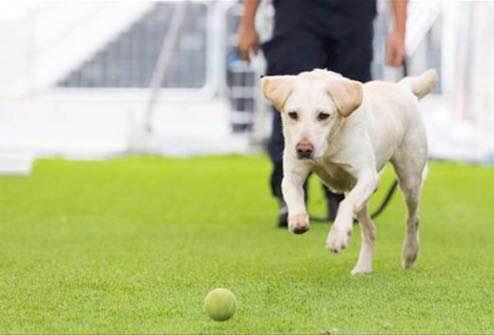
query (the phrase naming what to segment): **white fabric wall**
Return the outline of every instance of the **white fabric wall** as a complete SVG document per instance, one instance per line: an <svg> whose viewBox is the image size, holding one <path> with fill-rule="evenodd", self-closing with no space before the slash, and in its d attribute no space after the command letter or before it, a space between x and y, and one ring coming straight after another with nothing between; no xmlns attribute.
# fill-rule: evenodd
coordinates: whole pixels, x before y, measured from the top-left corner
<svg viewBox="0 0 494 335"><path fill-rule="evenodd" d="M429 138L433 140L439 155L448 158L481 161L494 161L494 86L492 82L494 75L494 2L475 1L471 2L455 1L443 2L442 13L443 17L442 50L442 76L441 81L444 97L444 103L441 108L431 115L426 116L429 123Z"/></svg>
<svg viewBox="0 0 494 335"><path fill-rule="evenodd" d="M38 92L52 85L57 81L90 57L112 39L123 31L144 14L152 7L152 3L145 1L121 1L117 2L99 1L32 1L29 6L8 1L3 1L9 5L0 4L0 41L2 45L2 51L0 55L0 71L2 75L0 81L0 97L7 97L29 93Z"/></svg>

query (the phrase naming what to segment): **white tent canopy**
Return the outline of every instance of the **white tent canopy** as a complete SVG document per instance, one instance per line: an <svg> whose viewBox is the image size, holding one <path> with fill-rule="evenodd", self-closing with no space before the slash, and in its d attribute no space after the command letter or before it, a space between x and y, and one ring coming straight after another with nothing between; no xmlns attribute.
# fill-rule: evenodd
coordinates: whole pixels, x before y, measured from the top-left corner
<svg viewBox="0 0 494 335"><path fill-rule="evenodd" d="M58 2L28 1L12 2L2 1L0 5L0 36L4 52L0 53L0 117L4 122L0 123L0 152L14 152L20 148L28 152L38 153L41 147L43 155L56 154L78 156L94 149L99 155L123 150L129 133L129 114L144 109L147 95L124 89L112 93L96 88L74 91L59 88L53 90L54 83L92 56L109 41L131 25L152 7L150 3L141 1L84 1ZM422 103L423 116L428 130L431 156L472 161L494 161L494 87L489 83L494 76L494 19L494 2L465 2L430 0L410 2L407 26L406 49L410 59L410 73L414 74L432 66L437 66L441 76L440 89L435 96L427 97ZM225 93L221 89L202 99L191 100L190 95L182 99L182 105L191 108L197 100L197 127L185 121L179 97L170 101L167 94L160 94L161 106L156 117L157 129L161 129L166 138L173 138L175 144L163 152L167 154L199 152L197 135L206 132L225 135L221 138L221 152L247 150L247 146L223 139L228 138L229 107ZM208 11L208 45L215 45L206 65L224 69L227 49L223 44L231 38L225 27L226 16L224 11ZM221 3L227 7L233 5L235 1L220 0L205 2L212 8ZM435 43L435 48L439 50L432 65L428 51L431 43ZM215 126L221 124L220 131L200 126L213 118ZM188 134L191 140L176 138L181 134ZM260 117L261 123L269 123L269 117ZM260 136L255 128L250 136ZM208 80L225 80L220 76ZM382 54L374 57L382 62ZM226 87L224 82L214 87ZM263 10L270 15L266 5ZM434 34L431 40L431 25Z"/></svg>

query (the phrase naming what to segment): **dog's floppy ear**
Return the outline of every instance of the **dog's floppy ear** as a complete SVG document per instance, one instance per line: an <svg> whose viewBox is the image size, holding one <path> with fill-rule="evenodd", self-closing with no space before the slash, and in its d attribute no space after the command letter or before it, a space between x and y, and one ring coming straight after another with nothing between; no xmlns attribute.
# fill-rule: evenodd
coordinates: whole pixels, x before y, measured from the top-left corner
<svg viewBox="0 0 494 335"><path fill-rule="evenodd" d="M284 105L287 99L292 92L293 86L294 76L290 75L280 75L278 76L264 76L261 80L261 87L264 97L268 100L274 105L277 110L281 112Z"/></svg>
<svg viewBox="0 0 494 335"><path fill-rule="evenodd" d="M340 115L347 117L355 110L361 105L363 97L363 90L362 85L360 82L342 78L343 79L330 80L327 86L327 90L334 102Z"/></svg>

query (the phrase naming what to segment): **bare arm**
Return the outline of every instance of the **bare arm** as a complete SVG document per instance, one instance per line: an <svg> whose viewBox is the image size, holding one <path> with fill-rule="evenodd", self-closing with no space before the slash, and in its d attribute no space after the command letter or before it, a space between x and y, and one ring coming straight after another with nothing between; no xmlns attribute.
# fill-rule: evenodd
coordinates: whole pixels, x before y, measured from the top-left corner
<svg viewBox="0 0 494 335"><path fill-rule="evenodd" d="M392 2L393 12L395 20L395 24L394 31L404 37L405 36L406 26L407 8L408 0L393 0Z"/></svg>
<svg viewBox="0 0 494 335"><path fill-rule="evenodd" d="M250 52L257 54L259 46L259 40L258 35L255 28L255 17L258 7L260 3L260 0L243 0L244 7L243 14L240 21L237 31L237 47L243 59L250 62Z"/></svg>
<svg viewBox="0 0 494 335"><path fill-rule="evenodd" d="M407 8L408 0L391 0L392 7L394 18L394 26L393 30L388 37L387 41L386 56L386 64L396 67L400 66L403 62L405 55L405 40L406 26Z"/></svg>
<svg viewBox="0 0 494 335"><path fill-rule="evenodd" d="M260 3L260 0L244 0L243 5L244 3L244 8L243 13L240 24L248 24L253 26L254 25L255 17L257 10L258 7Z"/></svg>

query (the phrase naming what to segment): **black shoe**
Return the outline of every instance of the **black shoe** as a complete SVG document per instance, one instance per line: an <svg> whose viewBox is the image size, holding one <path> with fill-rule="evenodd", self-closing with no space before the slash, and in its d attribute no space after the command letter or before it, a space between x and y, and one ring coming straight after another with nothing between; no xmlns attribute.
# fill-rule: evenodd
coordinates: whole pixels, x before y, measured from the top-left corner
<svg viewBox="0 0 494 335"><path fill-rule="evenodd" d="M280 208L278 216L278 221L277 226L280 228L284 228L288 227L288 210L286 205L284 205L280 207Z"/></svg>

